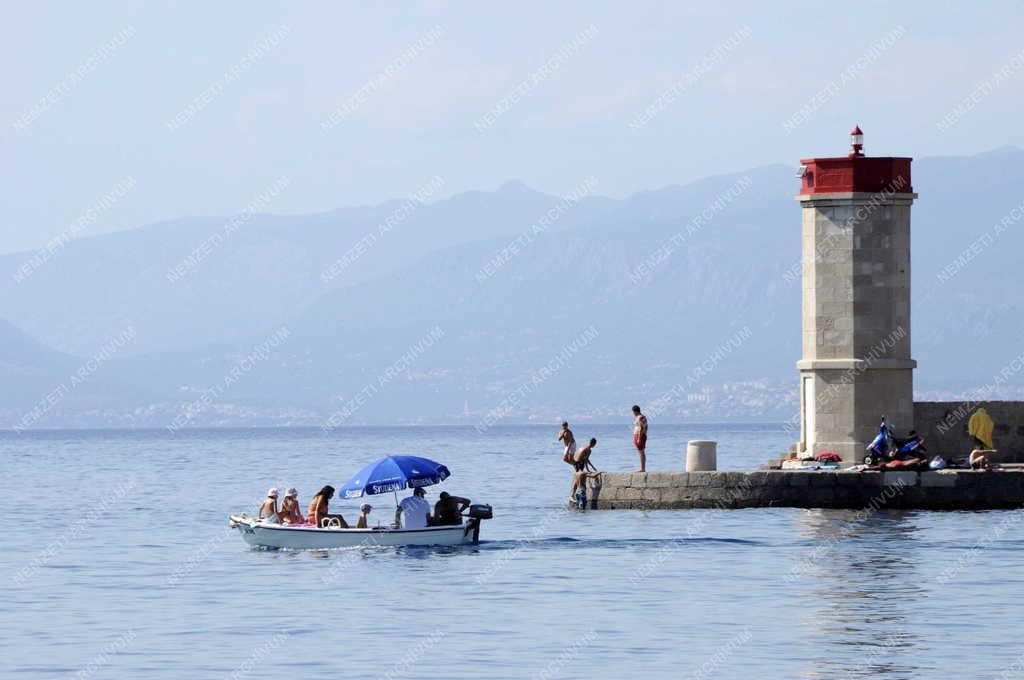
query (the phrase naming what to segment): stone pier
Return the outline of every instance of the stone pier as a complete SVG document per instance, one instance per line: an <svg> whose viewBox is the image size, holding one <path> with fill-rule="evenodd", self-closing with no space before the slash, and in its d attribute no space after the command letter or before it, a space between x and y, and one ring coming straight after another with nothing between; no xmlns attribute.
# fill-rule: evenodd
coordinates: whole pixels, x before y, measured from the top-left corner
<svg viewBox="0 0 1024 680"><path fill-rule="evenodd" d="M1024 470L1009 469L996 471L950 470L915 472L853 472L778 470L747 472L689 472L605 473L598 479L588 480L587 507L594 509L667 509L781 507L865 509L885 507L950 510L1024 507Z"/></svg>

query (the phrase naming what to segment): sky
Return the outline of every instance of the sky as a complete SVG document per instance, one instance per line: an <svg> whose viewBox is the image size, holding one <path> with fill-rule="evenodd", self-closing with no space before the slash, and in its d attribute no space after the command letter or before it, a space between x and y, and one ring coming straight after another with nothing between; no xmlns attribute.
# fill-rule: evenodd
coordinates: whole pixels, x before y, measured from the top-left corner
<svg viewBox="0 0 1024 680"><path fill-rule="evenodd" d="M1023 145L1019 111L1024 109L1024 12L1013 2L731 3L478 3L436 1L399 3L162 2L10 3L0 30L0 153L1 158L0 253L44 247L51 242L187 216L234 214L254 206L275 214L316 212L414 194L442 179L445 195L473 189L490 190L514 178L536 189L565 196L593 177L593 192L614 197L770 163L798 164L800 157L846 154L850 127L861 125L868 155L926 156L976 153L1007 145Z"/></svg>

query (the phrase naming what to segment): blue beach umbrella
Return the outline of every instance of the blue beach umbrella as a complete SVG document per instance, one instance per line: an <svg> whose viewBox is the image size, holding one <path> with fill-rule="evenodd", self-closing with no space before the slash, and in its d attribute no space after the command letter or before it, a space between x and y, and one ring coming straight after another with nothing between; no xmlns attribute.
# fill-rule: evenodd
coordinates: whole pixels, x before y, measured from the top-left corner
<svg viewBox="0 0 1024 680"><path fill-rule="evenodd" d="M413 456L387 456L368 465L353 476L339 491L339 498L359 498L365 494L370 495L380 494L410 488L422 487L440 483L450 476L450 470L442 464L425 458Z"/></svg>

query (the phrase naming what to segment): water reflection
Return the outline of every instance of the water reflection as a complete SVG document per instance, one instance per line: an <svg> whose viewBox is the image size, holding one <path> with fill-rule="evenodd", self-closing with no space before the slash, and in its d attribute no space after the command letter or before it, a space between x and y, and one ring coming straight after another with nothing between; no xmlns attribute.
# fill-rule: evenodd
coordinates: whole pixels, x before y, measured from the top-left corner
<svg viewBox="0 0 1024 680"><path fill-rule="evenodd" d="M796 587L817 603L798 631L808 662L801 676L807 678L904 678L933 669L928 660L931 647L927 637L910 628L914 610L923 600L921 553L917 547L918 514L912 511L884 510L873 512L842 510L818 510L800 513L795 520L800 536L808 542L797 551L791 576Z"/></svg>

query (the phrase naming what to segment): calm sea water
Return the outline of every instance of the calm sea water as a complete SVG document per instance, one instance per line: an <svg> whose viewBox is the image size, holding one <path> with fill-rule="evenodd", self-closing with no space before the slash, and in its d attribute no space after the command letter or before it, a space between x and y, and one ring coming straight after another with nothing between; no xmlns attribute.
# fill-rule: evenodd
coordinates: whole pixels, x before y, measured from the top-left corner
<svg viewBox="0 0 1024 680"><path fill-rule="evenodd" d="M1015 511L949 513L809 511L794 509L578 512L565 509L569 478L552 427L507 427L480 433L471 428L376 428L335 430L208 430L178 433L110 431L1 434L0 457L9 501L0 564L6 576L0 587L0 673L14 677L166 678L262 677L585 678L837 678L1024 677L1024 646L1021 642L1023 513ZM442 460L454 474L441 488L493 504L496 518L484 525L481 546L452 549L372 549L326 552L276 552L251 550L225 524L229 511L254 511L267 487L298 486L303 505L323 483L342 484L361 464L386 453L418 454ZM649 447L650 469L679 469L688 438L718 439L720 467L742 469L761 464L792 439L781 427L720 425L673 427L653 425ZM636 465L628 426L576 427L577 438L598 437L594 461L605 470L630 470ZM371 517L389 519L388 496ZM354 520L355 503L332 504Z"/></svg>

